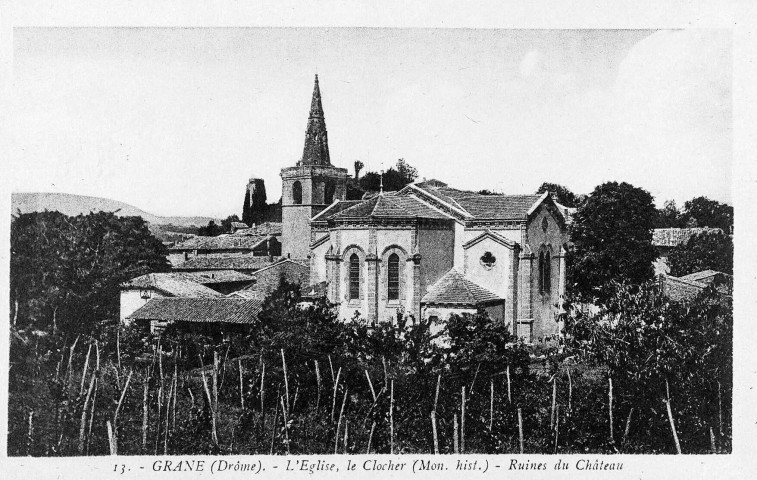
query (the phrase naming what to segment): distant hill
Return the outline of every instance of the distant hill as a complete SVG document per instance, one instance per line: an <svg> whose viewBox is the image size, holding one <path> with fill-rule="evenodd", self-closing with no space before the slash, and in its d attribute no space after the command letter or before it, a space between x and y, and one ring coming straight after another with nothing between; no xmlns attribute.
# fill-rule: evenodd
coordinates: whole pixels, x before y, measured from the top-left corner
<svg viewBox="0 0 757 480"><path fill-rule="evenodd" d="M12 213L15 214L19 211L25 213L36 211L58 211L64 214L72 216L97 211L117 212L118 216L140 216L146 221L154 225L173 225L186 227L195 226L206 226L211 219L217 222L221 220L210 217L183 217L179 216L163 217L155 215L123 202L104 198L61 193L12 193Z"/></svg>

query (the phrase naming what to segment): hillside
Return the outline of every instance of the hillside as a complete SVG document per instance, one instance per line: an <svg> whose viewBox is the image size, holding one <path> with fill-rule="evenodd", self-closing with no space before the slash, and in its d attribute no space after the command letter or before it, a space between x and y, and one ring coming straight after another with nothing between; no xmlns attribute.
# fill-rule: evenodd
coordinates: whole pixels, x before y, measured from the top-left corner
<svg viewBox="0 0 757 480"><path fill-rule="evenodd" d="M154 225L199 226L204 226L211 220L220 221L211 217L186 217L176 216L164 217L155 215L123 202L104 198L62 193L43 193L34 192L30 193L12 193L12 214L19 212L24 213L47 210L60 212L72 216L93 211L108 211L113 212L118 211L119 216L140 216L148 222Z"/></svg>

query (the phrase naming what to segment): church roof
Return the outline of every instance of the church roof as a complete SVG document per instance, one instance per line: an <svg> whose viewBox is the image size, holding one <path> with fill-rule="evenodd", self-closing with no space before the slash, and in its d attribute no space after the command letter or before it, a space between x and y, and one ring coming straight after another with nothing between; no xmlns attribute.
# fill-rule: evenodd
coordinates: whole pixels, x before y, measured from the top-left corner
<svg viewBox="0 0 757 480"><path fill-rule="evenodd" d="M319 213L312 218L311 221L322 221L326 220L330 217L346 209L356 205L362 202L362 200L340 200L342 201L335 202Z"/></svg>
<svg viewBox="0 0 757 480"><path fill-rule="evenodd" d="M442 212L431 207L414 196L401 196L390 194L380 194L365 200L342 211L331 216L330 219L373 218L381 217L386 218L418 218L441 219L450 219L450 217Z"/></svg>
<svg viewBox="0 0 757 480"><path fill-rule="evenodd" d="M166 273L155 273L143 275L130 280L121 284L121 288L126 289L155 289L167 295L178 297L191 297L204 298L223 297L221 294L201 284L193 275L187 273L171 272Z"/></svg>
<svg viewBox="0 0 757 480"><path fill-rule="evenodd" d="M465 278L460 272L453 268L451 269L431 286L428 292L422 297L421 304L445 304L461 306L469 306L474 307L480 304L501 302L503 299L487 289Z"/></svg>
<svg viewBox="0 0 757 480"><path fill-rule="evenodd" d="M476 219L523 219L532 207L543 197L539 194L511 195L485 195L470 191L461 190L445 186L441 187L434 186L428 182L413 185L413 187L419 189L453 207L458 209Z"/></svg>
<svg viewBox="0 0 757 480"><path fill-rule="evenodd" d="M160 298L152 299L126 318L134 320L178 321L198 323L225 323L248 324L253 323L262 309L263 302L260 298L251 299L228 297L220 298Z"/></svg>

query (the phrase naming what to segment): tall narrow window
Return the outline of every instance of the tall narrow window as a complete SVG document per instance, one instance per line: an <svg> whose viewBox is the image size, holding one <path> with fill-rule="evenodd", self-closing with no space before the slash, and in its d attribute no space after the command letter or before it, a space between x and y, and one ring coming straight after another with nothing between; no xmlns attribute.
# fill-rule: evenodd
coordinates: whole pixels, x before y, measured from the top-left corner
<svg viewBox="0 0 757 480"><path fill-rule="evenodd" d="M388 257L388 300L399 300L400 279L399 278L399 257L395 252Z"/></svg>
<svg viewBox="0 0 757 480"><path fill-rule="evenodd" d="M350 257L349 264L349 300L355 300L359 299L360 289L360 260L357 254L353 253Z"/></svg>
<svg viewBox="0 0 757 480"><path fill-rule="evenodd" d="M538 284L539 292L544 292L544 253L542 250L539 254L538 269Z"/></svg>
<svg viewBox="0 0 757 480"><path fill-rule="evenodd" d="M547 293L551 291L551 256L549 251L545 252L544 267L544 272L543 291Z"/></svg>
<svg viewBox="0 0 757 480"><path fill-rule="evenodd" d="M302 204L302 186L300 182L299 181L295 181L292 187L292 194L293 204Z"/></svg>

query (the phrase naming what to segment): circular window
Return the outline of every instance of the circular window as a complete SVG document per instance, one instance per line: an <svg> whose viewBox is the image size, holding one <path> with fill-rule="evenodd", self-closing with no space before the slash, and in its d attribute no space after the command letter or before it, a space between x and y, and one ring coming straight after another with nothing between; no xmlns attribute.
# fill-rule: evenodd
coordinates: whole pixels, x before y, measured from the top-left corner
<svg viewBox="0 0 757 480"><path fill-rule="evenodd" d="M481 264L487 269L491 269L495 264L496 262L496 258L492 253L487 251L480 259Z"/></svg>

